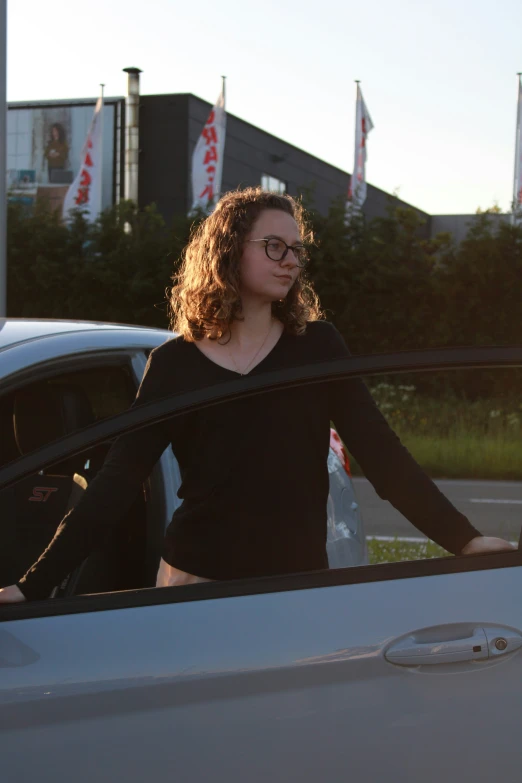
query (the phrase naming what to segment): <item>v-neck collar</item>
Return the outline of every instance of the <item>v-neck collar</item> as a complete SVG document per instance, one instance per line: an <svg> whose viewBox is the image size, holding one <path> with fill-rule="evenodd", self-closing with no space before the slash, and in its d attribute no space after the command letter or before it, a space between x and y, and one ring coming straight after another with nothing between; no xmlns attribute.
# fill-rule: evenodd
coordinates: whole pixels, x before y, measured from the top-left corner
<svg viewBox="0 0 522 783"><path fill-rule="evenodd" d="M241 373L224 366L211 359L197 347L195 341L193 344L194 349L202 359L215 367L235 376L240 377L246 377L251 375L269 359L274 355L285 335L285 330L283 329L278 339L270 351L256 364L246 373Z"/></svg>

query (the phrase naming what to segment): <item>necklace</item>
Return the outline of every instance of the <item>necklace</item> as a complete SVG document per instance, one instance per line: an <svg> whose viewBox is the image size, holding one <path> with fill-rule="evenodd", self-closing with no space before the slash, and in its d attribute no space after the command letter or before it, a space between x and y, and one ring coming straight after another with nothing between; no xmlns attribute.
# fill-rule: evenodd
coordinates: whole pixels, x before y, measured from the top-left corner
<svg viewBox="0 0 522 783"><path fill-rule="evenodd" d="M229 347L227 343L227 350L235 368L239 375L244 376L254 361L261 351L265 344L272 330L274 319L272 319L270 325L268 332L267 332L263 341L258 349L247 364L242 371L239 369L232 353Z"/></svg>

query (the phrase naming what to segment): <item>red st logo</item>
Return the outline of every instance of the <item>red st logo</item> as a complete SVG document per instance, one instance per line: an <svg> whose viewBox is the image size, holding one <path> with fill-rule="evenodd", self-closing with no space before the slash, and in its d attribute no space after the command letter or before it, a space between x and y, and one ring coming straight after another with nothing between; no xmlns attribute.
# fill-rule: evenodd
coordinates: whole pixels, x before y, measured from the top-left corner
<svg viewBox="0 0 522 783"><path fill-rule="evenodd" d="M41 502L45 502L48 500L52 493L58 491L58 487L33 487L33 495L29 497L28 501Z"/></svg>

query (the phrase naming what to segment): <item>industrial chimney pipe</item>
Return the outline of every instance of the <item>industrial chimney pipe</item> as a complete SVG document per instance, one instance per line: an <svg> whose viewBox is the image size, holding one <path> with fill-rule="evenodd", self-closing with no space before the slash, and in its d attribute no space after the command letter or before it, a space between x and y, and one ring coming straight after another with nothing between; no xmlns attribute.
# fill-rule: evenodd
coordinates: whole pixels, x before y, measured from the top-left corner
<svg viewBox="0 0 522 783"><path fill-rule="evenodd" d="M123 69L128 75L128 85L125 109L125 140L124 163L124 198L138 204L138 169L139 147L139 113L140 79L139 75L142 71L138 68L130 67Z"/></svg>

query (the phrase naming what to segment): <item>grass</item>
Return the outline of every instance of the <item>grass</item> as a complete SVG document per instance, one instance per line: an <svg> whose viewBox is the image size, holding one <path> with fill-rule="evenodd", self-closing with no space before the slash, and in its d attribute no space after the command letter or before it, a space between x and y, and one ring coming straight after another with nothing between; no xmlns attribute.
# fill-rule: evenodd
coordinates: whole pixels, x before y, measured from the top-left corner
<svg viewBox="0 0 522 783"><path fill-rule="evenodd" d="M522 480L522 404L515 394L512 398L467 400L452 394L444 394L437 398L419 394L414 385L382 383L373 386L369 383L371 393L381 411L401 440L428 475L434 478L498 480ZM446 550L431 541L415 542L399 540L385 541L369 538L367 542L370 564L409 561L452 556ZM351 466L354 475L363 475L356 461L352 457Z"/></svg>
<svg viewBox="0 0 522 783"><path fill-rule="evenodd" d="M463 433L445 436L439 436L430 434L404 433L395 429L401 440L424 470L433 478L500 480L522 480L522 438L518 437L497 435L479 435L471 433ZM351 463L353 475L362 475L362 471L353 457Z"/></svg>
<svg viewBox="0 0 522 783"><path fill-rule="evenodd" d="M426 559L439 557L452 556L447 551L438 545L428 540L424 543L411 542L407 542L396 539L392 541L381 541L370 538L367 541L369 561L370 564L375 564Z"/></svg>
<svg viewBox="0 0 522 783"><path fill-rule="evenodd" d="M367 541L369 564L373 565L376 564L409 561L420 560L444 557L452 557L453 555L438 545L429 540L421 543L402 541L397 538L392 541L384 541L368 538ZM506 538L516 545L518 542L509 535L498 534Z"/></svg>
<svg viewBox="0 0 522 783"><path fill-rule="evenodd" d="M447 478L497 480L522 480L522 404L516 396L510 402L505 399L483 399L471 401L448 394L437 399L418 394L414 386L381 383L369 388L379 408L401 440L426 472L433 478ZM352 470L355 475L361 475L362 471L353 458Z"/></svg>
<svg viewBox="0 0 522 783"><path fill-rule="evenodd" d="M522 438L511 435L478 435L471 433L462 434L454 436L444 437L433 435L404 434L401 439L429 475L441 478L464 478L498 480L522 480Z"/></svg>

